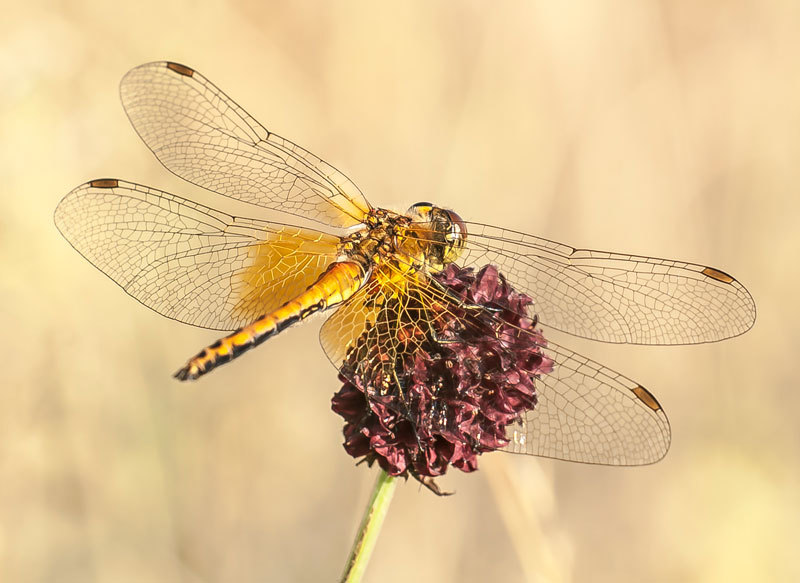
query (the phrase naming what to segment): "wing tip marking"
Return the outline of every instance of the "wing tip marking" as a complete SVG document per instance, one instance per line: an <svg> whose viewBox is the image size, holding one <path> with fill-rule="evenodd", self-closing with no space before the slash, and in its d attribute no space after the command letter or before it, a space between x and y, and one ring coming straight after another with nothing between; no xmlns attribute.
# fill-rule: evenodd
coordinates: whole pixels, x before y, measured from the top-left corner
<svg viewBox="0 0 800 583"><path fill-rule="evenodd" d="M733 282L734 278L726 273L711 267L706 267L701 273L706 276L710 278L714 279L723 283L729 284Z"/></svg>
<svg viewBox="0 0 800 583"><path fill-rule="evenodd" d="M656 398L650 392L640 385L631 389L631 390L637 398L654 411L659 411L662 409Z"/></svg>
<svg viewBox="0 0 800 583"><path fill-rule="evenodd" d="M171 70L181 75L189 77L193 76L195 72L194 70L184 65L178 63L172 62L167 62L166 65L167 69Z"/></svg>
<svg viewBox="0 0 800 583"><path fill-rule="evenodd" d="M89 182L89 186L96 188L113 188L118 187L119 183L118 179L96 179L98 180L93 180Z"/></svg>

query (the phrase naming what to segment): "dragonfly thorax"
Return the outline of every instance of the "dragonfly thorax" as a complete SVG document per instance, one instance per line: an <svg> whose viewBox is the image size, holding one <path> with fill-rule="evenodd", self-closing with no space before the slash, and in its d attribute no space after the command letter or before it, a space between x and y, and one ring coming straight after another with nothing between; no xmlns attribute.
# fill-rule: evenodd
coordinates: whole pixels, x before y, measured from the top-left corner
<svg viewBox="0 0 800 583"><path fill-rule="evenodd" d="M391 270L395 274L421 271L429 273L438 272L461 256L467 235L466 226L457 213L426 203L416 203L403 215L383 209L372 209L364 220L365 227L353 232L342 241L341 251L343 256L362 265L367 276L379 265L392 265Z"/></svg>

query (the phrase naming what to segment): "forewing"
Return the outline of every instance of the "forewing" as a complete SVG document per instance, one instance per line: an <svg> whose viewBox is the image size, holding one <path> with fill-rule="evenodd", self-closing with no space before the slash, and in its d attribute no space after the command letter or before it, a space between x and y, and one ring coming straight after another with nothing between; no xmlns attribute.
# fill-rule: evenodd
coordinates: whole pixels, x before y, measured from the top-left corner
<svg viewBox="0 0 800 583"><path fill-rule="evenodd" d="M59 230L77 251L141 303L163 315L195 326L223 330L236 329L271 311L306 289L337 256L338 238L318 231L258 220L232 216L166 192L115 179L102 179L83 184L66 195L55 210L55 222Z"/></svg>
<svg viewBox="0 0 800 583"><path fill-rule="evenodd" d="M554 361L554 369L550 374L542 375L536 382L538 402L534 410L528 411L520 422L508 428L507 433L512 442L506 447L507 451L593 464L616 465L641 465L653 463L664 457L670 445L670 427L666 415L655 397L637 383L587 358L549 342L543 352Z"/></svg>
<svg viewBox="0 0 800 583"><path fill-rule="evenodd" d="M120 85L121 98L129 119L140 137L167 169L190 182L220 194L261 206L294 214L336 227L348 227L360 223L370 207L360 191L347 177L325 162L292 142L268 131L200 73L182 65L166 62L154 62L137 67L126 74Z"/></svg>
<svg viewBox="0 0 800 583"><path fill-rule="evenodd" d="M467 223L468 234L465 252L459 263L478 267L488 263L495 264L516 289L529 295L534 300L534 309L543 324L571 334L605 342L640 344L690 344L716 341L742 334L754 324L756 313L754 301L742 284L722 271L698 264L640 256L580 249L513 231L476 223Z"/></svg>

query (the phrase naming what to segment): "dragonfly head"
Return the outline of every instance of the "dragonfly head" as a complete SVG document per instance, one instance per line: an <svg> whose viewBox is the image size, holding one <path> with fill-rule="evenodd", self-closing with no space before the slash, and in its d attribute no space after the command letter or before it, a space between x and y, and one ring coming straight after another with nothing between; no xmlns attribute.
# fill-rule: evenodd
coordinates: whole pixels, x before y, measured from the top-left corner
<svg viewBox="0 0 800 583"><path fill-rule="evenodd" d="M463 251L467 235L466 225L459 215L453 211L441 208L426 202L420 202L411 206L406 213L413 221L411 229L415 236L427 264L436 271L443 269L446 265L455 261L460 257Z"/></svg>

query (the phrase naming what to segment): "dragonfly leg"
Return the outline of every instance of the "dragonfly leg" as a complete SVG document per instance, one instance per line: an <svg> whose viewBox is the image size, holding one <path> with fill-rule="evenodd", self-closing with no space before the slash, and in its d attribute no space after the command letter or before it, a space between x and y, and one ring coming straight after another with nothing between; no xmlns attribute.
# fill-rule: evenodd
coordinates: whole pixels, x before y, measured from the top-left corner
<svg viewBox="0 0 800 583"><path fill-rule="evenodd" d="M419 483L427 488L432 492L437 495L442 497L447 496L454 494L454 492L441 490L435 480L432 476L423 476L412 474Z"/></svg>

